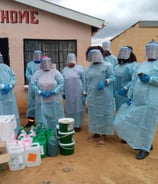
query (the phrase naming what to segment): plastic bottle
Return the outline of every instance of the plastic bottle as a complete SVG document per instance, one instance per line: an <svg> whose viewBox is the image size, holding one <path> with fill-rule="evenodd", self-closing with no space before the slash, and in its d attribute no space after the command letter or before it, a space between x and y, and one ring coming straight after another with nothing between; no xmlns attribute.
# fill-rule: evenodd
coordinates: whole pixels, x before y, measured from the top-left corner
<svg viewBox="0 0 158 184"><path fill-rule="evenodd" d="M47 156L57 156L59 153L59 147L58 140L53 132L51 132L51 133L47 135Z"/></svg>

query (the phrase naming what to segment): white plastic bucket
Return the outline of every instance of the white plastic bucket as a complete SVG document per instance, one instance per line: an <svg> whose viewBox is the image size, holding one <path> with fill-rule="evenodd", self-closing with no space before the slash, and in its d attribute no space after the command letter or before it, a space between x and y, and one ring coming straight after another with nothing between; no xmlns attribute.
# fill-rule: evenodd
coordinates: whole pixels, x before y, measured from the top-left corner
<svg viewBox="0 0 158 184"><path fill-rule="evenodd" d="M60 143L65 144L69 144L73 142L74 142L74 130L73 130L69 132L62 132L58 131L58 137L57 138L59 139Z"/></svg>
<svg viewBox="0 0 158 184"><path fill-rule="evenodd" d="M73 128L74 124L74 119L72 118L62 118L58 120L59 126L59 131L61 132L65 132L72 131L74 127Z"/></svg>
<svg viewBox="0 0 158 184"><path fill-rule="evenodd" d="M59 142L60 150L61 154L64 155L72 155L74 152L75 146L75 142L73 142L69 144L63 144Z"/></svg>

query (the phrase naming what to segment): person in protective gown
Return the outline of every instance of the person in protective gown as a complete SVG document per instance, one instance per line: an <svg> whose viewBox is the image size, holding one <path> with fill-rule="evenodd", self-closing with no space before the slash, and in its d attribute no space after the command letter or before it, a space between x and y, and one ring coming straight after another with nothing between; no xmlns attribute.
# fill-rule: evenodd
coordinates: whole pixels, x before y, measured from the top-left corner
<svg viewBox="0 0 158 184"><path fill-rule="evenodd" d="M104 52L104 60L107 62L111 63L113 66L114 68L118 63L117 57L112 54L111 51L111 41L105 41L102 43L102 47Z"/></svg>
<svg viewBox="0 0 158 184"><path fill-rule="evenodd" d="M113 135L113 129L114 111L113 90L113 83L115 79L115 78L112 65L105 62L102 53L102 52L99 48L97 49L88 49L87 56L87 60L91 63L89 67L85 69L84 93L83 98L83 103L85 103L86 97L87 94L88 106L88 131L92 133L92 135L88 137L88 141L94 141L98 140L97 145L99 146L103 146L106 142L106 135Z"/></svg>
<svg viewBox="0 0 158 184"><path fill-rule="evenodd" d="M36 124L40 123L44 125L46 127L53 129L54 131L56 130L56 126L58 122L58 119L63 118L64 118L64 109L62 100L62 96L64 83L64 79L61 73L56 69L52 68L52 59L47 57L43 57L41 60L40 69L35 72L32 77L31 82L32 87L34 90L36 95L35 102L35 114Z"/></svg>
<svg viewBox="0 0 158 184"><path fill-rule="evenodd" d="M136 67L137 63L133 57L132 50L131 48L127 46L124 46L120 48L118 56L118 64L114 69L114 71L116 79L114 83L114 92L116 108L116 113L120 107L123 103L126 103L127 99L127 93L130 86L135 67Z"/></svg>
<svg viewBox="0 0 158 184"><path fill-rule="evenodd" d="M17 136L20 130L20 120L18 108L16 98L14 92L14 88L16 84L16 75L12 69L7 65L4 63L2 54L0 52L0 115L15 115L16 120L15 137Z"/></svg>
<svg viewBox="0 0 158 184"><path fill-rule="evenodd" d="M67 66L63 69L64 83L64 94L66 105L66 117L69 117L74 119L74 129L77 133L78 132L81 130L81 126L84 124L85 110L85 105L83 105L82 100L83 88L84 74L84 70L82 66L78 64L76 64L76 57L74 53L69 53L67 56Z"/></svg>
<svg viewBox="0 0 158 184"><path fill-rule="evenodd" d="M34 73L39 69L40 69L40 62L42 54L42 51L38 50L35 50L33 53L33 61L31 61L27 63L25 75L28 82L28 105L26 115L28 119L28 123L24 126L27 127L29 127L35 124L35 93L31 85L30 86L31 80L31 79Z"/></svg>
<svg viewBox="0 0 158 184"><path fill-rule="evenodd" d="M138 151L137 156L136 154L136 159L142 159L146 158L149 154L150 150L152 149L152 145L157 125L158 119L158 92L158 59L157 61L158 55L158 44L154 41L150 41L146 46L146 54L147 60L137 65L134 76L132 79L131 87L129 88L128 95L127 103L123 104L120 108L116 115L114 123L117 133L119 137L127 142L130 147Z"/></svg>

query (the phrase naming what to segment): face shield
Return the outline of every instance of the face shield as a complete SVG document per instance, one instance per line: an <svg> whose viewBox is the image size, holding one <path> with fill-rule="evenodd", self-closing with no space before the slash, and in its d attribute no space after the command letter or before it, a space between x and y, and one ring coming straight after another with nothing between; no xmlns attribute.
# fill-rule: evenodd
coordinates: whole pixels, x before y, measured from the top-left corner
<svg viewBox="0 0 158 184"><path fill-rule="evenodd" d="M124 46L126 47L121 47L119 51L118 58L119 65L120 64L122 64L130 62L129 61L130 56L132 51L131 48Z"/></svg>
<svg viewBox="0 0 158 184"><path fill-rule="evenodd" d="M147 60L152 60L150 59L154 60L158 59L158 43L153 40L147 44L146 47L146 57L149 59Z"/></svg>
<svg viewBox="0 0 158 184"><path fill-rule="evenodd" d="M52 62L51 58L45 57L44 57L41 59L40 68L45 71L50 71L48 70L52 69Z"/></svg>
<svg viewBox="0 0 158 184"><path fill-rule="evenodd" d="M110 41L106 41L102 43L102 48L107 51L110 51L111 46L111 42Z"/></svg>
<svg viewBox="0 0 158 184"><path fill-rule="evenodd" d="M70 67L75 65L76 63L76 57L74 53L69 53L67 56L66 62L67 60L67 65L70 66Z"/></svg>
<svg viewBox="0 0 158 184"><path fill-rule="evenodd" d="M102 54L100 50L96 49L93 49L89 51L87 60L90 62L97 63L103 62L104 59Z"/></svg>
<svg viewBox="0 0 158 184"><path fill-rule="evenodd" d="M41 58L42 54L43 53L39 50L35 50L33 54L33 61L36 63L40 63Z"/></svg>
<svg viewBox="0 0 158 184"><path fill-rule="evenodd" d="M0 52L0 63L4 63L3 56Z"/></svg>

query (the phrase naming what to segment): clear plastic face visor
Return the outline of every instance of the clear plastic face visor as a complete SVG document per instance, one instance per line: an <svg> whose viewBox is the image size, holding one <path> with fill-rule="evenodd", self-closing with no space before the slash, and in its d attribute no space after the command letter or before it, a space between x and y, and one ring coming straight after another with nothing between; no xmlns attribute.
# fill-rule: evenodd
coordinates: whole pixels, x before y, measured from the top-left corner
<svg viewBox="0 0 158 184"><path fill-rule="evenodd" d="M40 65L40 68L45 71L48 71L52 69L52 62L51 58L42 58Z"/></svg>
<svg viewBox="0 0 158 184"><path fill-rule="evenodd" d="M118 59L129 59L131 53L131 49L127 47L122 47L122 49L121 47L118 55Z"/></svg>
<svg viewBox="0 0 158 184"><path fill-rule="evenodd" d="M149 59L158 59L158 44L157 46L155 45L147 45L146 48L146 57Z"/></svg>
<svg viewBox="0 0 158 184"><path fill-rule="evenodd" d="M40 50L36 50L35 52L34 50L33 57L33 61L40 61L41 60L42 52Z"/></svg>
<svg viewBox="0 0 158 184"><path fill-rule="evenodd" d="M103 62L104 59L102 54L100 50L94 49L92 50L90 50L88 54L88 59L87 57L88 62L99 63L99 62Z"/></svg>

